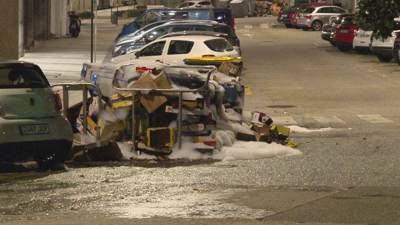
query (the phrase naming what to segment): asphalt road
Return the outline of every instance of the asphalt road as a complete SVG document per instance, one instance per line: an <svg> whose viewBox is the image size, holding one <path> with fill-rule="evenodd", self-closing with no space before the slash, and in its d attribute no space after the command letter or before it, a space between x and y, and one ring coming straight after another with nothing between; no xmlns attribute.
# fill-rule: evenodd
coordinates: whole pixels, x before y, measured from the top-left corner
<svg viewBox="0 0 400 225"><path fill-rule="evenodd" d="M198 163L176 162L167 167L114 165L106 163L101 166L88 168L71 166L65 173L13 173L1 174L0 194L1 208L0 220L7 224L321 224L399 224L400 182L398 141L399 131L399 96L398 91L400 68L396 62L382 63L373 55L359 55L354 52L342 53L320 38L319 32L282 28L272 28L275 17L236 19L236 29L241 41L245 69L241 78L244 85L249 87L252 93L246 96L245 113L257 110L265 112L278 123L316 129L331 127L330 131L291 134L290 138L298 144L303 155L250 160Z"/></svg>

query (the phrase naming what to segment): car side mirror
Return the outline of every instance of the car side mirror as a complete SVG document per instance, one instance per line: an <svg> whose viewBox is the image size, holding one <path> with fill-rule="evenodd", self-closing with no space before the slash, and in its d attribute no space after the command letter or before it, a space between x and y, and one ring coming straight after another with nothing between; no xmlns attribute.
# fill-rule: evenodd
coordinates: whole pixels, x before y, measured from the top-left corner
<svg viewBox="0 0 400 225"><path fill-rule="evenodd" d="M138 51L134 53L136 57L136 59L138 59L140 55L140 51Z"/></svg>

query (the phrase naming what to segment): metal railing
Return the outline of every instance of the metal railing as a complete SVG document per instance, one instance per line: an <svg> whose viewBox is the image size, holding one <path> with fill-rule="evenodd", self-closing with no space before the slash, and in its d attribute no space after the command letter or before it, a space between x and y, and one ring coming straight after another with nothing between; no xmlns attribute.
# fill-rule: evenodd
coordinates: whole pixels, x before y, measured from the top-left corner
<svg viewBox="0 0 400 225"><path fill-rule="evenodd" d="M101 105L102 95L100 89L95 84L84 82L80 83L57 83L51 86L52 88L55 87L60 86L62 87L63 99L63 106L62 110L65 116L67 117L68 113L67 111L69 107L69 91L82 91L83 99L83 107L82 111L83 115L82 122L83 120L83 131L86 136L87 134L87 109L88 91L88 87L92 87L96 90L96 94L99 96L98 99L99 112L101 111L102 103ZM96 138L96 142L99 146L100 136L100 129L98 128L95 136ZM97 119L96 124L97 128L98 126L100 118L98 115Z"/></svg>
<svg viewBox="0 0 400 225"><path fill-rule="evenodd" d="M179 95L179 100L178 123L178 136L177 134L178 149L181 149L182 135L182 96L184 92L200 92L204 90L208 87L209 80L212 72L214 72L217 68L214 66L170 66L170 68L193 68L191 69L197 68L201 69L210 70L207 75L207 77L202 87L194 89L184 88L162 89L152 89L144 88L146 89L138 88L121 88L114 85L116 78L116 72L114 75L112 81L112 86L115 90L128 92L132 92L132 152L136 152L135 139L135 132L136 134L135 127L136 123L135 118L135 96L136 92L141 92L143 91L147 93L154 92L177 92Z"/></svg>

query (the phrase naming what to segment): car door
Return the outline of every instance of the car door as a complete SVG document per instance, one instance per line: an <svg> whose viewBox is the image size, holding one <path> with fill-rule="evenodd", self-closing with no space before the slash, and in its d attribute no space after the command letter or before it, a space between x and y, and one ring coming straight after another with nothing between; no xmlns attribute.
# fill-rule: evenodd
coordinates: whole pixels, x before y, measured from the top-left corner
<svg viewBox="0 0 400 225"><path fill-rule="evenodd" d="M192 53L194 48L195 42L186 40L171 40L168 45L168 49L164 55L162 61L169 63L180 65L184 65L184 60L189 57L192 57Z"/></svg>
<svg viewBox="0 0 400 225"><path fill-rule="evenodd" d="M159 41L155 41L154 43L150 44L146 47L145 47L137 53L137 55L139 59L152 60L157 60L162 61L163 57L163 54L165 54L167 40L161 40Z"/></svg>

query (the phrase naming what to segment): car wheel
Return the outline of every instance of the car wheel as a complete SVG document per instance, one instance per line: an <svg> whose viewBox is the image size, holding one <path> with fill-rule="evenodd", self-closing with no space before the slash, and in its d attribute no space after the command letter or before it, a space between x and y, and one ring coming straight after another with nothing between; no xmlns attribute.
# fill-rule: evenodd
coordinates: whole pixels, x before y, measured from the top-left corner
<svg viewBox="0 0 400 225"><path fill-rule="evenodd" d="M303 31L307 31L308 29L308 27L301 27Z"/></svg>
<svg viewBox="0 0 400 225"><path fill-rule="evenodd" d="M321 22L317 20L313 22L311 26L314 31L321 31L323 25L322 22Z"/></svg>
<svg viewBox="0 0 400 225"><path fill-rule="evenodd" d="M59 148L57 152L53 153L52 154L47 151L46 151L41 154L35 154L34 159L39 166L40 170L46 171L46 170L59 168L59 165L64 163L64 162L68 157L70 152L68 148Z"/></svg>
<svg viewBox="0 0 400 225"><path fill-rule="evenodd" d="M376 54L377 58L378 56L379 61L383 62L387 62L391 61L393 57L392 55L388 55Z"/></svg>
<svg viewBox="0 0 400 225"><path fill-rule="evenodd" d="M293 25L289 24L285 24L285 27L288 28L293 28Z"/></svg>
<svg viewBox="0 0 400 225"><path fill-rule="evenodd" d="M346 52L352 49L352 47L348 46L338 46L339 51L344 52Z"/></svg>

